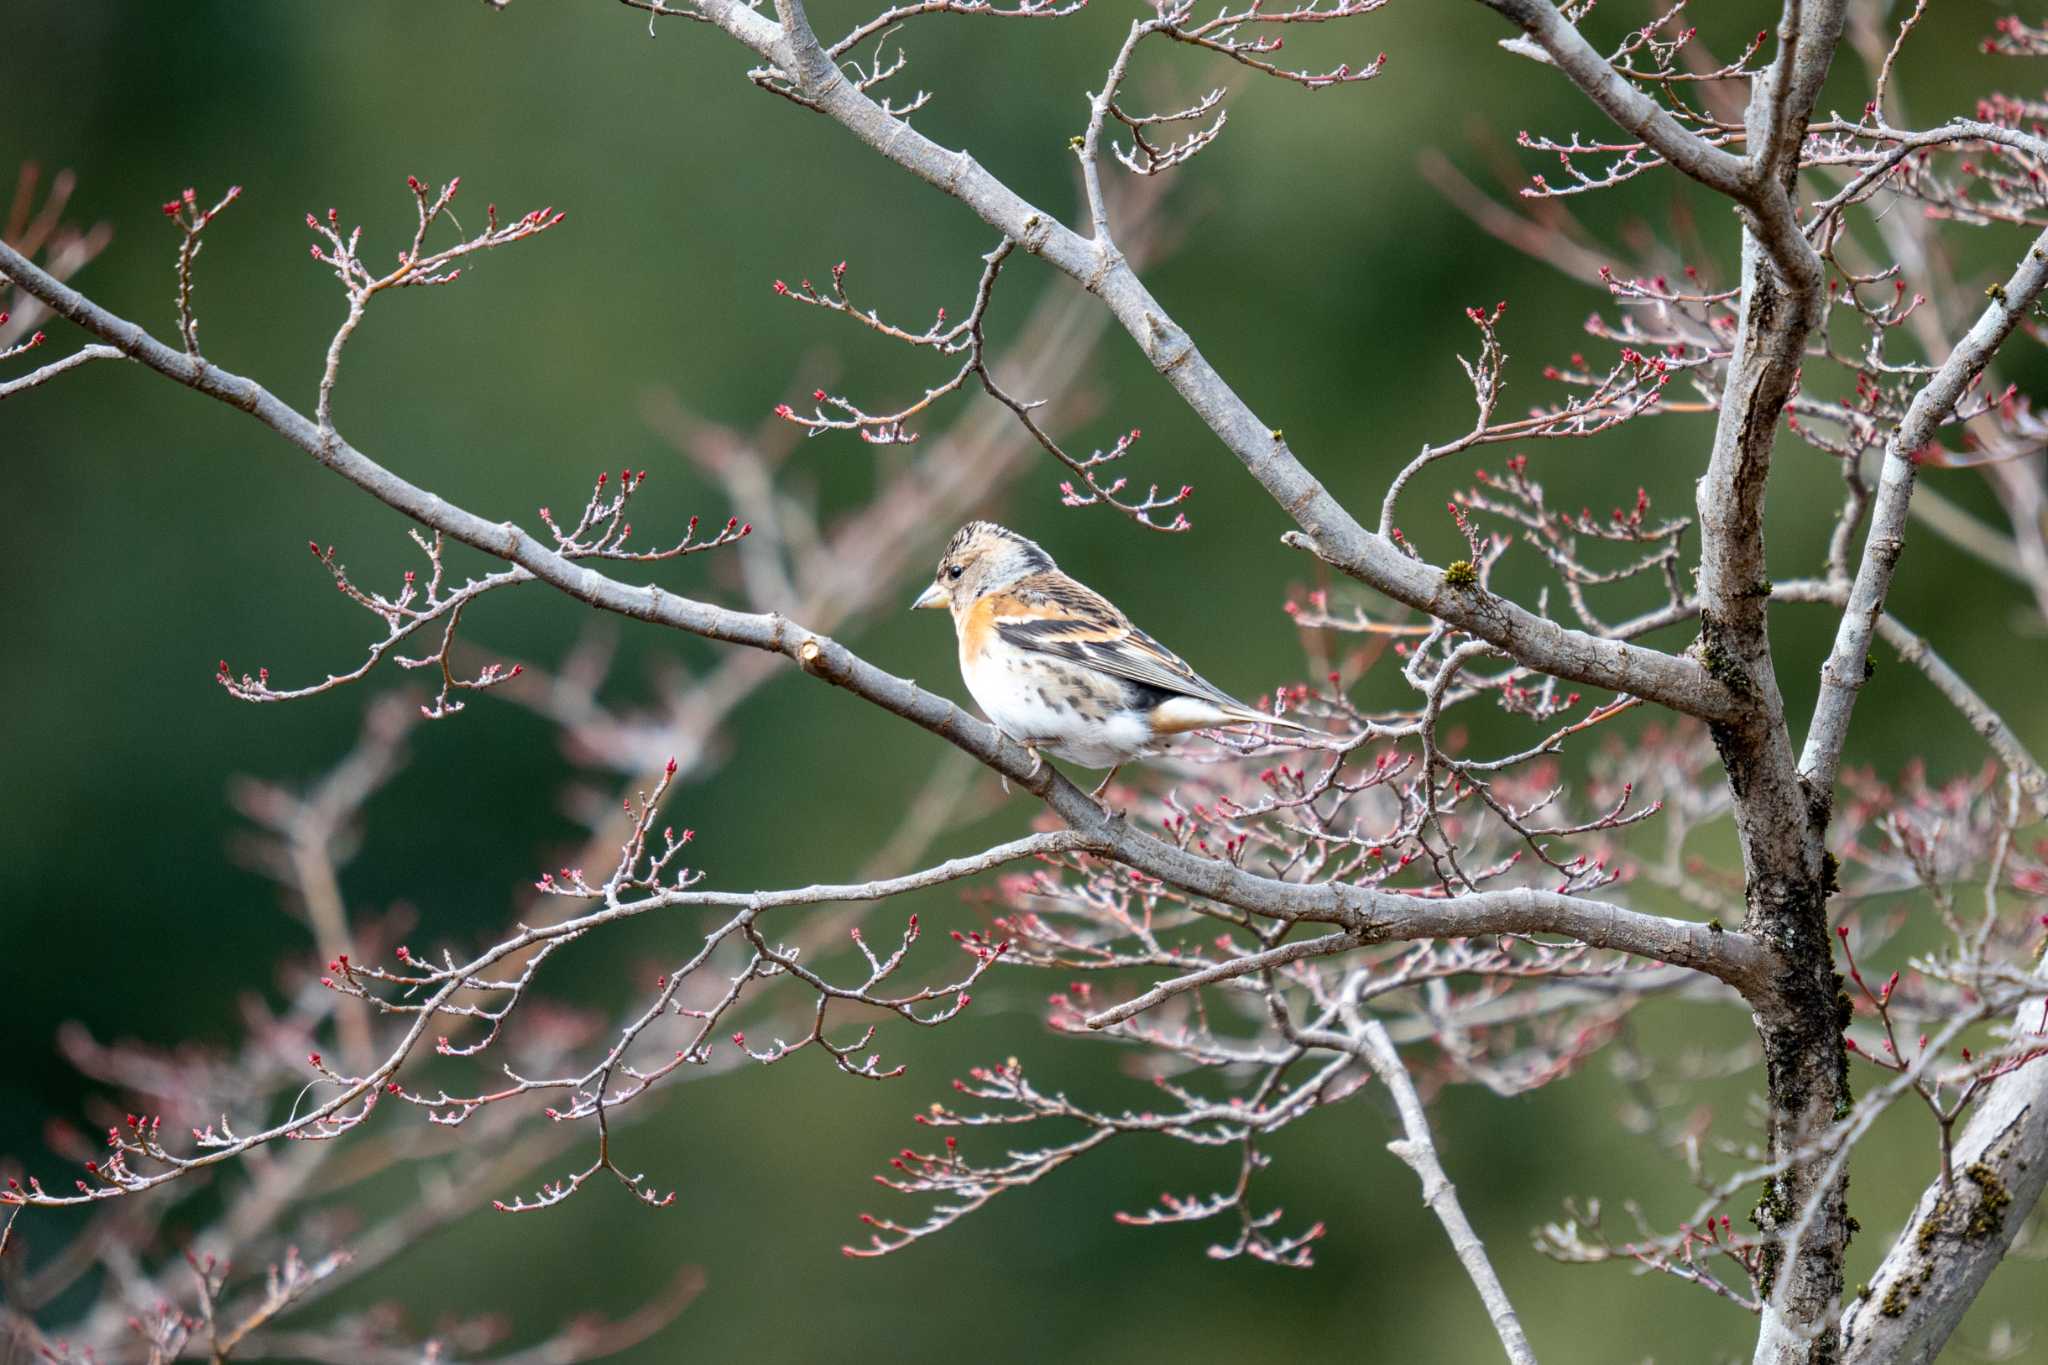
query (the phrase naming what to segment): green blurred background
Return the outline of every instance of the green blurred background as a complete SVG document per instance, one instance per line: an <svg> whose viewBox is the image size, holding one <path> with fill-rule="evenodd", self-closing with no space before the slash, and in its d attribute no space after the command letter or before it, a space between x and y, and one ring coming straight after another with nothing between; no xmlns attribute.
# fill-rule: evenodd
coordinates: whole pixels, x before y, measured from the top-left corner
<svg viewBox="0 0 2048 1365"><path fill-rule="evenodd" d="M410 222L403 176L464 177L463 207L566 208L554 235L474 263L457 287L382 300L352 346L337 411L353 442L405 475L490 518L573 504L599 467L656 471L636 519L649 528L726 508L640 417L643 395L666 386L708 419L752 429L823 346L838 354L839 390L883 400L928 379L917 360L771 299L769 284L853 261L865 298L910 319L964 306L989 231L816 117L748 85L746 54L716 32L591 4L122 5L12 0L0 170L27 158L80 173L73 218L113 224L114 245L74 283L168 338L175 238L156 205L185 186L247 189L208 235L197 294L207 354L309 409L340 293L306 257L303 213L336 204L382 251ZM369 696L399 677L294 706L244 707L214 685L214 660L270 665L282 684L354 665L368 624L302 556L311 536L381 583L409 564L401 523L238 414L131 369L95 365L0 412L10 526L0 545L8 666L1 670L0 1150L49 1173L43 1126L88 1099L51 1041L66 1018L111 1037L229 1043L241 998L310 954L272 887L228 858L230 777L309 778L347 749ZM1041 1077L1108 1104L1131 1093L1104 1050L1049 1037L1036 1021L1044 980L1020 975L987 992L959 1027L882 1039L911 1074L885 1086L847 1080L806 1059L682 1087L631 1134L628 1160L679 1191L676 1208L652 1215L604 1187L514 1228L483 1210L349 1291L350 1304L396 1298L423 1327L452 1312L502 1311L527 1335L581 1309L623 1311L689 1262L707 1269L705 1295L635 1359L1486 1359L1497 1348L1408 1172L1381 1149L1392 1130L1375 1094L1281 1135L1265 1198L1332 1227L1309 1273L1205 1259L1206 1230L1120 1228L1109 1213L1229 1180L1235 1158L1160 1141L1117 1144L900 1257L843 1260L878 1164L916 1132L907 1120L966 1065L1015 1052ZM1355 60L1388 50L1386 74L1364 87L1315 95L1269 82L1239 88L1221 142L1184 172L1167 209L1183 240L1148 278L1213 361L1337 493L1372 508L1398 462L1469 423L1464 306L1510 299L1511 407L1542 396L1537 367L1571 351L1598 296L1483 236L1415 174L1418 154L1437 148L1479 180L1517 129L1603 131L1557 78L1492 46L1505 30L1477 5L1415 0L1301 46ZM1691 1361L1744 1353L1751 1320L1694 1289L1614 1268L1561 1268L1526 1251L1527 1234L1568 1196L1637 1197L1664 1219L1690 1206L1683 1171L1613 1121L1621 1091L1603 1064L1517 1101L1460 1089L1435 1108L1447 1165L1546 1359ZM1101 415L1070 435L1084 448L1141 425L1133 477L1197 484L1193 535L1154 538L1107 514L1060 509L1049 463L993 506L1228 687L1250 693L1302 667L1280 604L1308 573L1272 509L1120 336L1091 367ZM417 906L416 942L479 943L515 913L525 881L577 835L555 798L573 771L541 720L492 696L414 735L412 764L375 805L345 887L355 907ZM943 746L788 670L729 723L729 757L674 804L716 886L746 887L845 877L884 839ZM910 27L907 85L937 93L918 125L1071 218L1070 137L1130 15L1128 3L1051 25L941 18ZM1922 536L1893 600L2040 747L2042 641L2017 589ZM1561 505L1624 503L1639 482L1672 514L1688 511L1706 425L1683 417L1530 454ZM1886 667L1864 699L1852 758L1885 771L1922 754L1937 772L1976 766L1983 755L1918 678ZM1973 53L1995 8L1954 0L1906 54L1903 89L1931 119L2026 71ZM1860 1156L1852 1282L1867 1271L1932 1168L1932 1133L1898 1122ZM1774 565L1814 573L1839 484L1829 461L1787 441L1771 505ZM688 939L688 927L647 925L580 944L548 969L557 994L593 1003ZM1731 278L1730 215L1657 176L1573 207L1609 238L1692 205L1718 282ZM472 639L518 657L558 659L584 624L571 605L530 589L472 613ZM843 635L871 659L960 696L944 622L886 612ZM805 443L786 470L845 507L873 486L876 454L850 437ZM696 644L628 626L608 695L630 706L664 657L709 658ZM1647 1050L1739 1043L1740 1018L1656 1008L1637 1017ZM1774 627L1794 708L1809 701L1825 616L1787 607ZM1183 51L1150 53L1139 88L1195 95L1231 73ZM1474 460L1411 494L1409 532L1440 559L1457 545L1439 500ZM2004 1316L2046 1326L2015 1265L1996 1280L1964 1333ZM1020 260L998 301L998 331L1059 280ZM1761 28L1770 7L1722 2L1695 11L1709 38ZM657 570L661 583L724 600L720 573L701 559ZM939 851L1023 830L1030 811L1013 801ZM1988 276L2019 242L2006 231L1964 244L1964 266ZM1931 473L1943 494L1995 516L1974 475ZM909 906L948 926L983 914L941 893ZM832 0L812 15L833 32L862 11ZM1704 1095L1738 1128L1743 1087ZM1851 70L1824 104L1861 105ZM2048 379L2032 353L2007 378Z"/></svg>

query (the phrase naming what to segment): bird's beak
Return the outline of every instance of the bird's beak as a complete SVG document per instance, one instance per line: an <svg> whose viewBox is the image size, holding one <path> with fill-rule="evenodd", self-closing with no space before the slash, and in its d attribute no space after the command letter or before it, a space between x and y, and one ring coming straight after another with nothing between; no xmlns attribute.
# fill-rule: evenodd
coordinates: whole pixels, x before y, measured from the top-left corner
<svg viewBox="0 0 2048 1365"><path fill-rule="evenodd" d="M911 604L911 610L948 607L950 603L950 594L947 589L935 581L925 589Z"/></svg>

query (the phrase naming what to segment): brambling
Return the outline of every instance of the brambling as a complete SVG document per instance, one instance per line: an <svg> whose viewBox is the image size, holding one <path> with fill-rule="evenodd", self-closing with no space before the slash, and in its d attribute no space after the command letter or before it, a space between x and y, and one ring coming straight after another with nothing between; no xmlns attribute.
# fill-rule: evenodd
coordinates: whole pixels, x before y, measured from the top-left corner
<svg viewBox="0 0 2048 1365"><path fill-rule="evenodd" d="M1187 663L1139 629L1106 598L1060 571L1041 546L997 524L974 520L956 532L939 562L934 581L913 603L912 608L949 608L956 627L962 675L969 692L998 730L1031 750L1091 768L1111 770L1093 794L1099 796L1123 764L1138 756L1160 752L1179 734L1242 723L1308 732L1310 728L1248 707L1200 677Z"/></svg>

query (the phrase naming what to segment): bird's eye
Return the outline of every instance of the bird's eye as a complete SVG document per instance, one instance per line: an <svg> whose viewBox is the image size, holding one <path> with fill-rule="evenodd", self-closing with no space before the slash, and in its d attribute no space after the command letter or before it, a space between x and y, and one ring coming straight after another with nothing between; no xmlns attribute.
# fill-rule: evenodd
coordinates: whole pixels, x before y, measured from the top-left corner
<svg viewBox="0 0 2048 1365"><path fill-rule="evenodd" d="M948 577L953 580L957 580L961 578L964 572L964 566L956 564L948 567L946 572Z"/></svg>

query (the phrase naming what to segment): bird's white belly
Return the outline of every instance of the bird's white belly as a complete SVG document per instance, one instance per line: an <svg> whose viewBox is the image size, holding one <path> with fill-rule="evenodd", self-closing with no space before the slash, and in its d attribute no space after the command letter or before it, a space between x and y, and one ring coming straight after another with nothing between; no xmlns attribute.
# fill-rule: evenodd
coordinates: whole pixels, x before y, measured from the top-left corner
<svg viewBox="0 0 2048 1365"><path fill-rule="evenodd" d="M963 660L963 679L978 705L997 728L1016 742L1033 745L1043 754L1092 769L1108 769L1153 748L1153 732L1144 714L1118 706L1096 706L1084 711L1051 678L999 664L984 656Z"/></svg>

